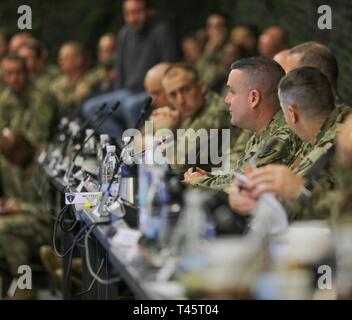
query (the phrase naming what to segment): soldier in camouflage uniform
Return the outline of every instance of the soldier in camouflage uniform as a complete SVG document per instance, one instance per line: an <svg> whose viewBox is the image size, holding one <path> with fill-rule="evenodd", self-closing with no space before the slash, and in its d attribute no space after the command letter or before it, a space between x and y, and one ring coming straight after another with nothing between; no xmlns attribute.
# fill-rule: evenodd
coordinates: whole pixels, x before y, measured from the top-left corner
<svg viewBox="0 0 352 320"><path fill-rule="evenodd" d="M109 77L109 73L111 73L115 66L115 62L114 62L116 54L117 40L116 35L112 33L109 33L102 35L98 42L98 48L97 52L98 60L98 64L94 68L89 71L87 76L93 87L99 87L101 93L113 90L114 79L116 83L116 73L114 77Z"/></svg>
<svg viewBox="0 0 352 320"><path fill-rule="evenodd" d="M352 177L352 115L350 115L345 122L344 126L339 135L337 141L336 168L337 172L338 186L335 192L329 197L334 200L331 201L332 209L332 222L335 224L350 224L352 221L352 207L351 205L352 193L351 189Z"/></svg>
<svg viewBox="0 0 352 320"><path fill-rule="evenodd" d="M213 92L208 92L207 87L199 78L197 71L189 65L183 64L173 64L166 72L162 80L162 84L172 108L167 107L158 109L154 111L151 117L155 129L169 129L176 132L177 141L174 146L175 148L173 163L171 166L174 171L181 173L198 163L204 158L199 151L203 148L208 148L211 137L211 129L230 129L229 112L221 98ZM196 143L196 133L187 132L188 128L197 132L200 128L206 131L206 141L203 139L201 146ZM196 163L191 163L189 157L188 151L192 151L197 156ZM209 153L206 157L208 162L202 164L205 168L209 168ZM234 129L230 133L232 138L240 133ZM186 132L177 134L176 129L185 129ZM185 143L185 150L180 150L179 146ZM221 131L219 135L221 138Z"/></svg>
<svg viewBox="0 0 352 320"><path fill-rule="evenodd" d="M60 117L71 114L71 113L75 112L75 107L81 103L89 94L92 86L92 84L86 76L86 55L83 46L77 42L74 41L63 44L59 53L59 65L64 74L58 77L51 83L50 90L60 103Z"/></svg>
<svg viewBox="0 0 352 320"><path fill-rule="evenodd" d="M242 155L231 168L233 171L242 172L246 169L247 164L251 162L258 167L273 163L282 163L288 165L292 162L295 154L300 146L300 140L294 135L285 122L282 111L280 109L277 93L277 85L284 74L283 70L277 63L265 58L250 58L243 59L232 65L232 70L230 74L228 84L229 92L225 101L231 106L232 116L232 123L254 132L249 139L246 144ZM212 176L203 178L199 177L185 176L185 181L199 187L210 187L227 191L234 177L232 173L229 174ZM245 99L246 94L260 95L259 103L253 105L254 108L248 104L249 98ZM243 148L243 139L238 141L237 150ZM237 96L241 96L243 100L239 101ZM248 89L249 87L257 89Z"/></svg>
<svg viewBox="0 0 352 320"><path fill-rule="evenodd" d="M15 166L9 159L1 157L0 161L4 194L5 198L2 199L2 214L0 218L0 259L5 259L12 276L17 277L17 268L23 264L28 264L33 247L48 240L48 212L43 211L41 206L43 202L39 195L35 193L32 183L33 164L24 168ZM27 74L24 60L17 55L9 55L2 62L4 77L7 86L0 98L0 129L8 128L13 132L21 132L28 141L38 150L47 144L50 134L50 130L54 127L55 113L55 101L31 85Z"/></svg>
<svg viewBox="0 0 352 320"><path fill-rule="evenodd" d="M18 55L22 57L26 60L26 66L31 78L31 82L38 88L43 91L48 90L51 83L60 74L58 68L55 66L49 65L51 66L46 65L46 61L47 55L45 46L39 41L35 39L30 39L21 46L18 51Z"/></svg>
<svg viewBox="0 0 352 320"><path fill-rule="evenodd" d="M210 89L218 92L222 89L224 82L224 72L226 75L226 70L223 65L224 51L224 46L225 46L228 34L228 30L225 19L222 15L214 14L209 16L207 20L207 33L208 39L205 46L201 59L196 63L196 67L199 73L201 79L207 84Z"/></svg>
<svg viewBox="0 0 352 320"><path fill-rule="evenodd" d="M297 153L293 162L289 167L272 165L257 170L248 176L252 180L247 188L251 189L251 194L254 199L265 192L275 192L285 205L290 220L305 219L324 219L330 217L331 199L328 195L336 189L336 172L331 155L336 141L337 134L341 130L342 124L349 111L346 107L334 107L334 99L328 79L317 69L309 67L304 67L291 72L281 81L279 89L280 100L288 123L291 128L304 142L301 148Z"/></svg>

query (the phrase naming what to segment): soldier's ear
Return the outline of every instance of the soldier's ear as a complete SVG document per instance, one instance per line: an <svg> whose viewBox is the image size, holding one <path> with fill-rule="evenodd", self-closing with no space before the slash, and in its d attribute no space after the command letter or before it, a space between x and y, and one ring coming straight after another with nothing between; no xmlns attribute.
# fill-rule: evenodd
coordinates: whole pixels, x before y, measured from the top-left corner
<svg viewBox="0 0 352 320"><path fill-rule="evenodd" d="M299 120L299 115L297 107L294 105L289 105L287 109L288 113L288 115L292 123L296 124Z"/></svg>
<svg viewBox="0 0 352 320"><path fill-rule="evenodd" d="M255 109L259 104L261 100L261 94L259 90L255 89L254 89L250 91L248 96L250 108Z"/></svg>

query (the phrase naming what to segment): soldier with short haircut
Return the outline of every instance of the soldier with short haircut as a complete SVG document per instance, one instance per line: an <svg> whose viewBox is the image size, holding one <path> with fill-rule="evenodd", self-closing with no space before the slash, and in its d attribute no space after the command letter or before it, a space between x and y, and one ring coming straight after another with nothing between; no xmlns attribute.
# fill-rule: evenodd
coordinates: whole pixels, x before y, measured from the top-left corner
<svg viewBox="0 0 352 320"><path fill-rule="evenodd" d="M171 65L166 71L162 81L162 85L170 104L170 107L160 108L154 111L151 117L155 127L174 130L181 129L190 129L196 131L200 129L206 130L208 135L207 144L209 144L211 133L210 129L229 129L231 126L229 119L229 112L220 96L208 90L206 85L199 77L198 73L195 68L190 65L181 63L177 63ZM185 153L179 154L179 159L183 158L183 161L176 161L170 166L179 173L183 172L196 164L188 162L188 154L187 150L193 150L198 155L201 147L197 143L195 135L188 135L186 136L179 136L176 145L179 145L184 138L186 148ZM204 168L209 168L210 162ZM197 164L201 160L198 157ZM239 134L233 131L232 134Z"/></svg>
<svg viewBox="0 0 352 320"><path fill-rule="evenodd" d="M295 154L298 150L301 142L292 132L286 124L281 110L277 93L277 87L280 80L284 75L284 71L280 65L271 59L259 57L253 57L240 60L232 65L228 81L228 93L225 100L230 107L231 119L231 124L252 132L251 136L245 145L242 155L231 169L234 171L244 171L251 160L258 167L273 163L279 163L289 165L293 160ZM233 179L233 174L220 175L205 177L189 172L185 177L185 181L197 186L209 186L213 188L226 190L227 191ZM239 141L243 146L243 141ZM238 149L235 145L234 150Z"/></svg>
<svg viewBox="0 0 352 320"><path fill-rule="evenodd" d="M295 157L295 161L288 166L273 165L258 169L249 175L251 181L247 188L253 200L266 192L274 192L285 203L290 220L303 219L329 218L331 200L327 195L336 188L336 172L332 161L332 157L337 135L349 111L334 108L334 99L329 82L325 75L316 68L304 67L292 71L283 78L279 86L279 97L286 120L289 126L304 142ZM232 197L236 198L236 188L235 184L230 196L230 204L232 204ZM252 208L256 205L254 200Z"/></svg>
<svg viewBox="0 0 352 320"><path fill-rule="evenodd" d="M22 152L24 147L32 153L32 158L49 142L51 130L55 127L55 113L56 107L54 99L46 93L43 93L31 84L24 59L11 53L3 59L2 64L6 88L0 96L0 129L1 155L0 160L2 184L4 196L1 200L0 235L0 259L5 259L9 268L9 272L13 277L17 277L17 270L20 265L28 265L32 252L32 248L48 240L48 221L49 217L47 211L43 209L43 201L34 190L32 183L34 164L31 159L27 159L29 154Z"/></svg>
<svg viewBox="0 0 352 320"><path fill-rule="evenodd" d="M58 62L60 67L64 74L56 78L51 85L50 90L60 103L60 116L68 115L75 112L75 107L81 103L89 94L91 89L92 84L86 76L87 62L86 52L82 44L76 41L71 41L63 44L60 48Z"/></svg>
<svg viewBox="0 0 352 320"><path fill-rule="evenodd" d="M47 54L46 53L46 48L43 43L35 39L30 39L21 46L18 50L18 55L24 58L26 62L27 69L30 75L32 83L33 81L37 87L44 91L49 89L49 86L54 79L59 76L59 71L56 66L48 65L46 63Z"/></svg>

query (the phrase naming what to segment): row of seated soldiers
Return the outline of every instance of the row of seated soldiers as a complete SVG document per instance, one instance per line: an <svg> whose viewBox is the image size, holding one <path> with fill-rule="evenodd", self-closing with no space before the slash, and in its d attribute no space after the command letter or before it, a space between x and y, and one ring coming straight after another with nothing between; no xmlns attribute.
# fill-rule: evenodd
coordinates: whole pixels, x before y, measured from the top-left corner
<svg viewBox="0 0 352 320"><path fill-rule="evenodd" d="M114 67L115 54L117 42L115 34L109 33L105 34L98 40L97 61L97 65L91 68L91 59L83 45L77 41L70 41L63 44L60 49L58 55L58 66L48 63L48 51L45 45L31 34L26 32L22 32L13 36L7 45L7 49L0 57L1 64L0 69L0 95L6 95L2 99L9 99L4 92L10 80L15 85L24 87L19 91L27 91L27 96L46 95L51 95L56 101L57 106L52 107L57 109L58 117L65 115L89 96L112 90L116 76L116 71ZM10 59L16 56L23 58L25 65L25 77L28 77L28 88L23 84L16 84L22 80L16 78L10 67L6 68ZM26 95L21 92L21 95Z"/></svg>
<svg viewBox="0 0 352 320"><path fill-rule="evenodd" d="M88 71L88 58L82 44L74 41L65 43L60 49L58 63L60 68L47 63L48 52L46 47L29 33L24 32L14 35L9 42L1 46L0 69L0 145L1 155L0 159L1 193L0 218L1 249L0 260L1 270L5 276L1 292L6 293L7 285L6 276L16 277L19 265L29 264L31 255L38 256L39 244L48 243L49 239L49 232L48 225L50 208L45 207L45 199L46 195L43 180L34 180L33 177L40 178L42 174L34 164L34 160L42 150L46 148L54 135L60 118L69 113L86 97L90 94L113 89L114 74L113 62L116 46L116 37L112 34L105 34L100 38L98 46L98 54L99 64Z"/></svg>
<svg viewBox="0 0 352 320"><path fill-rule="evenodd" d="M227 81L227 92L224 98L210 91L193 66L181 63L157 65L146 76L146 91L150 79L161 88L164 101L154 100L156 108L150 117L155 129L168 129L172 131L185 128L200 129L231 129L231 149L227 150L230 158L230 172L210 173L200 168L194 170L189 163L173 163L172 168L184 174L184 182L200 189L222 190L229 193L228 202L235 214L250 215L260 195L266 192L274 192L286 207L290 220L337 217L339 211L332 207L331 199L338 190L338 166L330 155L334 149L336 138L350 110L340 102L337 93L338 72L336 59L329 49L317 42L308 42L293 48L286 53L280 64L270 58L254 57L241 59L232 64ZM4 200L0 222L0 256L4 261L3 269L16 278L19 265L28 264L33 248L48 241L48 208L44 207L45 190L39 195L35 194L30 177L34 175L35 165L29 165L24 168L19 168L8 161L8 157L1 157ZM25 131L30 142L39 150L47 145L52 135L53 108L50 101L51 95L24 99L28 107L0 103L1 127ZM30 85L29 76L23 58L10 54L2 60L2 66L6 88L2 95L6 94L15 96ZM245 173L251 181L245 184L233 179L233 171ZM11 142L11 135L5 131L1 138ZM253 162L258 169L253 169Z"/></svg>
<svg viewBox="0 0 352 320"><path fill-rule="evenodd" d="M42 91L48 91L55 96L60 105L60 115L72 111L72 107L79 105L86 99L92 96L113 90L118 78L118 70L116 69L117 51L118 44L116 35L112 33L103 34L97 44L97 63L93 68L91 56L82 44L77 41L72 41L62 44L58 54L58 67L48 63L48 49L43 43L27 32L17 33L9 41L4 33L0 32L0 61L5 57L7 53L16 54L26 59L26 67L34 86ZM183 38L180 44L182 51L182 60L195 66L200 76L211 90L223 94L226 89L227 71L231 63L241 58L256 55L272 58L280 51L288 48L288 39L282 28L275 26L267 28L260 36L256 27L249 25L241 25L234 28L230 31L227 19L219 14L213 14L208 17L205 27L190 35ZM0 93L5 86L3 79L0 88ZM3 71L0 65L0 79Z"/></svg>

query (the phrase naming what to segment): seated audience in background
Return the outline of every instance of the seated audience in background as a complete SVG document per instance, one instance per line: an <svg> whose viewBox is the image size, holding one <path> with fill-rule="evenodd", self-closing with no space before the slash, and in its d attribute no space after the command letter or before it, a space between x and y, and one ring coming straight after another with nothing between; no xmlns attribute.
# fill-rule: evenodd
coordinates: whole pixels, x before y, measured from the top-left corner
<svg viewBox="0 0 352 320"><path fill-rule="evenodd" d="M148 70L160 62L174 62L177 58L176 45L173 34L165 23L158 21L155 17L155 13L149 2L145 0L123 0L123 12L125 24L120 30L118 38L117 61L117 90L88 100L82 107L84 117L88 117L94 113L103 103L107 102L108 106L107 110L118 101L120 102L120 108L114 112L112 119L116 122L114 126L105 124L100 128L98 133L108 133L115 139L120 140L122 133L125 129L130 127L129 119L125 116L131 112L130 107L139 105L139 111L143 108L147 95L144 89L144 78ZM135 112L139 113L135 108Z"/></svg>
<svg viewBox="0 0 352 320"><path fill-rule="evenodd" d="M30 75L31 79L35 84L39 88L43 90L48 90L51 82L52 81L59 76L59 71L57 67L49 65L48 66L46 62L47 58L46 49L43 43L38 40L34 39L30 39L23 44L18 50L18 55L24 58L26 62L27 69Z"/></svg>
<svg viewBox="0 0 352 320"><path fill-rule="evenodd" d="M18 267L22 265L30 265L30 259L37 246L48 241L49 233L48 223L50 215L44 206L43 193L39 196L32 184L32 180L35 163L34 159L42 148L46 146L50 139L51 133L56 127L55 115L56 105L55 99L35 88L30 82L25 60L17 55L9 54L1 62L4 75L4 80L6 87L0 95L0 158L1 180L3 192L3 196L0 201L0 259L5 261L6 268L1 268L2 278L6 284L9 276L16 279L18 275ZM22 298L29 297L33 298L33 290L17 290L16 293ZM29 158L30 152L33 158Z"/></svg>
<svg viewBox="0 0 352 320"><path fill-rule="evenodd" d="M257 54L257 45L259 34L258 30L255 26L249 25L239 25L241 26L234 27L231 32L230 37L230 42L231 42L235 45L240 46L245 52L244 58L245 57L256 56Z"/></svg>
<svg viewBox="0 0 352 320"><path fill-rule="evenodd" d="M59 52L58 63L63 74L58 77L51 83L50 90L60 103L59 117L71 115L77 112L76 108L89 94L91 88L89 79L87 77L87 60L86 52L82 44L76 41L71 41L63 44L61 47Z"/></svg>
<svg viewBox="0 0 352 320"><path fill-rule="evenodd" d="M258 51L261 56L269 58L273 58L277 53L285 49L289 48L288 38L285 32L281 27L277 26L272 26L268 28L260 35L258 45Z"/></svg>
<svg viewBox="0 0 352 320"><path fill-rule="evenodd" d="M28 32L19 32L11 37L9 44L8 51L12 53L17 53L19 48L30 39L35 39L33 35L32 35Z"/></svg>

